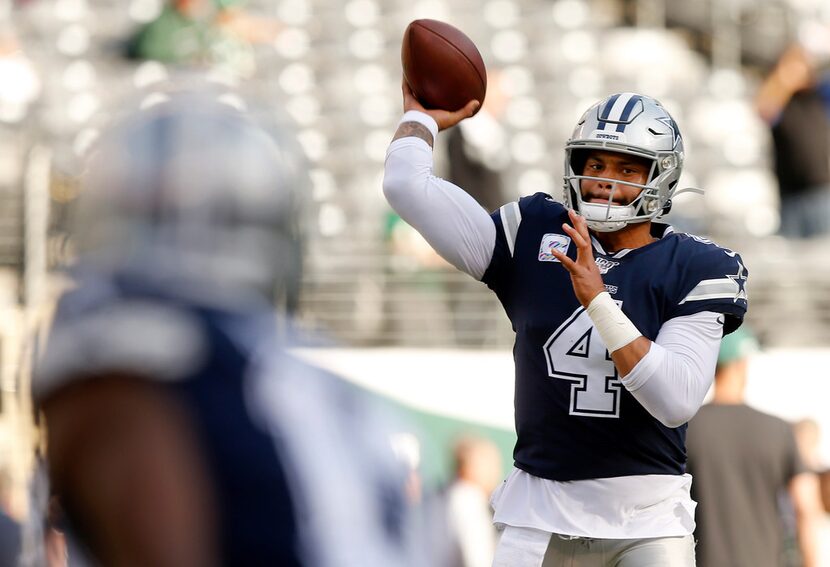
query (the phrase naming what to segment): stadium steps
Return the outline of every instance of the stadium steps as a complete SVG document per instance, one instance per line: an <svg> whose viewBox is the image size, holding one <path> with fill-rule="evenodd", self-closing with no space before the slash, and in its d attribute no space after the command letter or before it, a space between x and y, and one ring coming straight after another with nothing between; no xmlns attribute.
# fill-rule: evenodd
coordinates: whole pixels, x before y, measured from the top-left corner
<svg viewBox="0 0 830 567"><path fill-rule="evenodd" d="M496 299L484 285L449 267L429 270L411 268L413 260L393 254L371 226L365 226L344 239L333 239L322 245L318 241L310 247L305 269L299 315L305 327L325 334L339 344L354 346L396 345L417 347L430 346L451 346L488 347L509 345L512 340L509 326Z"/></svg>

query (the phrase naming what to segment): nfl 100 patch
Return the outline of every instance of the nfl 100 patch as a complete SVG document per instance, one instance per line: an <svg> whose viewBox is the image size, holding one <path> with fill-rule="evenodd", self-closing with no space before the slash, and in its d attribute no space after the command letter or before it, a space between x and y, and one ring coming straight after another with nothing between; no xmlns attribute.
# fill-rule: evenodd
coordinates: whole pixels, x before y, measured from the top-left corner
<svg viewBox="0 0 830 567"><path fill-rule="evenodd" d="M601 275L605 275L614 267L619 265L619 262L615 262L601 257L596 257L595 262L599 270Z"/></svg>
<svg viewBox="0 0 830 567"><path fill-rule="evenodd" d="M554 250L566 255L571 242L571 238L565 235L549 233L543 236L539 250L538 261L556 262L560 261L554 257L552 253Z"/></svg>

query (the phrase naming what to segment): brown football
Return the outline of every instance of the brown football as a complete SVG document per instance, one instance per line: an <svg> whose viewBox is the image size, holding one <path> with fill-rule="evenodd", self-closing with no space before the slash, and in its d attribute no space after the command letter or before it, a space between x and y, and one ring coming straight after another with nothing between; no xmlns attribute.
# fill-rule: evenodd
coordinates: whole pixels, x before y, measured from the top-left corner
<svg viewBox="0 0 830 567"><path fill-rule="evenodd" d="M457 28L444 22L428 19L420 19L411 22L404 32L401 55L404 77L417 99L427 108L454 111L463 107L474 98L483 104L486 92L486 69L481 55L472 40Z"/></svg>

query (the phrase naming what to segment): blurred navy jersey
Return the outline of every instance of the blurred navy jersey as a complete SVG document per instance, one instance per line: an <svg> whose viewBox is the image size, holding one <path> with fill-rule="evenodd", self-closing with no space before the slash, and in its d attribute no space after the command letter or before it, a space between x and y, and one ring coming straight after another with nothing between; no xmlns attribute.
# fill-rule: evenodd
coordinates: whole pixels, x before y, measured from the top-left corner
<svg viewBox="0 0 830 567"><path fill-rule="evenodd" d="M395 460L374 409L347 383L284 352L277 337L277 320L270 305L250 298L231 304L197 301L198 290L143 284L134 277L88 279L61 299L46 352L34 380L35 399L42 399L69 382L91 376L123 373L161 383L191 416L213 482L221 528L222 565L316 566L408 564L404 470Z"/></svg>
<svg viewBox="0 0 830 567"><path fill-rule="evenodd" d="M615 366L591 320L575 296L569 273L550 253L555 248L576 259L576 247L561 228L568 221L567 210L545 194L538 193L502 207L491 215L498 229L493 259L481 280L496 292L516 332L514 354L516 370L515 410L518 439L514 454L516 467L536 476L559 481L651 474L683 474L685 467L685 425L674 429L666 427L648 413L621 384ZM702 238L673 232L668 225L653 224L655 242L640 248L605 254L594 239L594 254L608 292L644 336L653 341L666 320L705 311L723 313L725 333L739 327L747 307L745 288L747 272L739 256Z"/></svg>

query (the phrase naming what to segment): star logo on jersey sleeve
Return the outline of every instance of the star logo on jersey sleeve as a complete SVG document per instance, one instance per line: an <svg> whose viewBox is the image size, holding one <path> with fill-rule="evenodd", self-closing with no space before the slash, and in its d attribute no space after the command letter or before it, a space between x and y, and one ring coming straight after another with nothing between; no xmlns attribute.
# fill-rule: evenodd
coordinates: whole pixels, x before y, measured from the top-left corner
<svg viewBox="0 0 830 567"><path fill-rule="evenodd" d="M747 301L746 285L747 277L747 273L742 263L738 261L738 269L736 274L731 275L727 274L726 277L733 281L737 286L737 291L733 300L736 304L739 300Z"/></svg>

